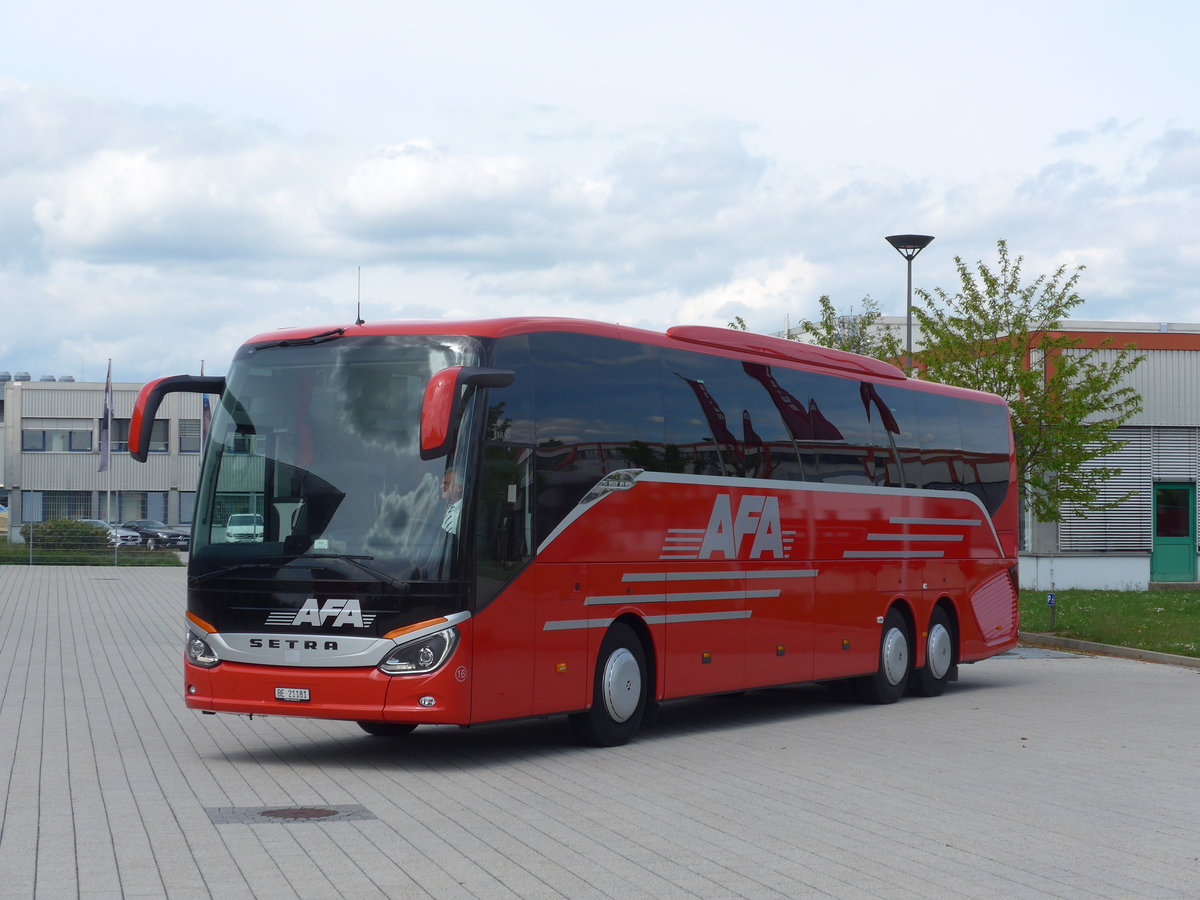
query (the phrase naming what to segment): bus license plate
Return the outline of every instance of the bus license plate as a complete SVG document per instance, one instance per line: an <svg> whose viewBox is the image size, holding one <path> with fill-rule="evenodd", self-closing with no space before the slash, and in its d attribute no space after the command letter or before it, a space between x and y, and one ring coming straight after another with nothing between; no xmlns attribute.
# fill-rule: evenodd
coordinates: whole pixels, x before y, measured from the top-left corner
<svg viewBox="0 0 1200 900"><path fill-rule="evenodd" d="M310 701L310 693L309 689L301 688L275 687L275 699L283 701L302 702Z"/></svg>

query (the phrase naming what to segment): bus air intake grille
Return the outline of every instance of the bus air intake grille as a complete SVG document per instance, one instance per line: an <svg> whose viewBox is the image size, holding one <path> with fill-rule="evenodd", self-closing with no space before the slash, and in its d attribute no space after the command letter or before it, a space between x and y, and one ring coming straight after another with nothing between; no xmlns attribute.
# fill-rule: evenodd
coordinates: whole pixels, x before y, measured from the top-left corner
<svg viewBox="0 0 1200 900"><path fill-rule="evenodd" d="M985 582L972 594L970 599L973 613L985 643L989 645L1000 643L1008 639L1012 635L1016 625L1017 598L1010 578L1007 573L1001 572Z"/></svg>

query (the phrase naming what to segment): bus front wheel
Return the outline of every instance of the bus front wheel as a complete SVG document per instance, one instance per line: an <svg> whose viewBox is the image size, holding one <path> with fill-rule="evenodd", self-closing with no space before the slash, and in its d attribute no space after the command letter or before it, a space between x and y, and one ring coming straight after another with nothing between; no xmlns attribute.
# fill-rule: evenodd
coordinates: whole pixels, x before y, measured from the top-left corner
<svg viewBox="0 0 1200 900"><path fill-rule="evenodd" d="M893 607L888 613L884 621L878 658L879 665L877 671L872 675L865 676L857 681L856 686L860 701L868 703L887 704L896 702L904 695L909 678L911 655L911 642L906 621L899 611Z"/></svg>
<svg viewBox="0 0 1200 900"><path fill-rule="evenodd" d="M617 622L610 627L601 645L594 678L592 705L587 711L570 715L569 720L578 739L583 743L595 746L617 746L628 742L639 729L646 711L647 703L646 666L644 649L636 633L626 624Z"/></svg>

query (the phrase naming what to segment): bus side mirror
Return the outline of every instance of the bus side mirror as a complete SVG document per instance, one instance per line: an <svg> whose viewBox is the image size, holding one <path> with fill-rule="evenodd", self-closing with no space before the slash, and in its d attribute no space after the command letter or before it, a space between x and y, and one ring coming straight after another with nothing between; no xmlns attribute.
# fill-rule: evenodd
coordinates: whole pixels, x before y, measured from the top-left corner
<svg viewBox="0 0 1200 900"><path fill-rule="evenodd" d="M420 457L424 460L432 460L448 455L454 446L457 435L457 426L463 385L498 388L510 385L515 378L515 372L503 369L458 366L444 369L434 374L426 386L421 412L420 425Z"/></svg>
<svg viewBox="0 0 1200 900"><path fill-rule="evenodd" d="M136 399L129 426L128 447L134 461L145 462L147 458L155 415L165 396L170 393L181 392L215 394L220 395L225 390L225 377L214 377L181 375L160 378L148 383L141 388Z"/></svg>

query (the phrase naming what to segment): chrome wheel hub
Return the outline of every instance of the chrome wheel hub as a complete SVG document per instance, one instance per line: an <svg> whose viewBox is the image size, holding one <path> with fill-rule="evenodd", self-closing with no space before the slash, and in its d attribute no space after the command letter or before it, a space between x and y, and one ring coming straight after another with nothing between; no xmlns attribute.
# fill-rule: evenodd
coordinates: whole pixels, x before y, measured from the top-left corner
<svg viewBox="0 0 1200 900"><path fill-rule="evenodd" d="M927 663L929 672L934 678L939 680L943 678L949 670L952 659L952 642L950 632L939 622L932 627L928 635L927 652Z"/></svg>
<svg viewBox="0 0 1200 900"><path fill-rule="evenodd" d="M636 658L627 648L622 647L611 654L605 664L602 678L603 700L607 714L614 721L619 723L627 721L634 713L641 699L642 691L642 680L640 668Z"/></svg>

